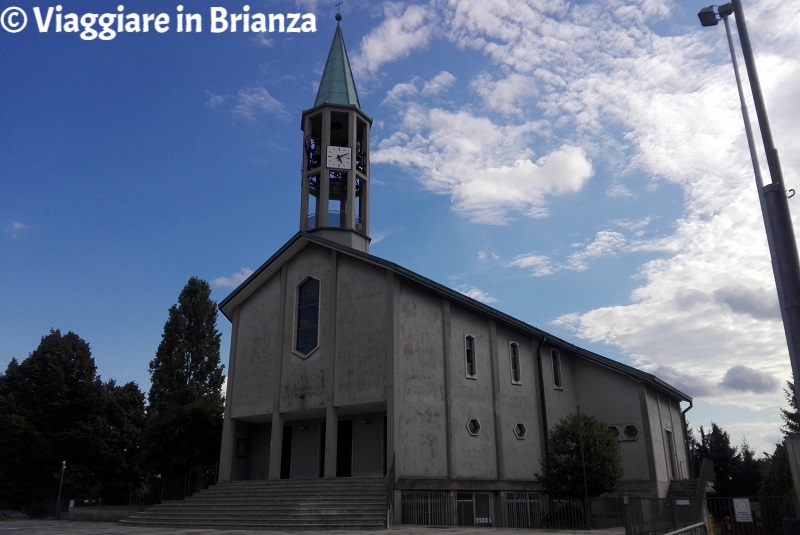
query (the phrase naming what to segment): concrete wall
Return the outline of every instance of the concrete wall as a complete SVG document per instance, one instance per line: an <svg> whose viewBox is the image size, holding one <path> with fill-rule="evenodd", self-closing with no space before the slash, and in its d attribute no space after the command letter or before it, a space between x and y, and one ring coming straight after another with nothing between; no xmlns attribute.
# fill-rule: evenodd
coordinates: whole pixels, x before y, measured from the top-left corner
<svg viewBox="0 0 800 535"><path fill-rule="evenodd" d="M576 380L575 369L578 364L575 358L565 351L559 351L561 364L562 388L555 388L554 383L551 352L554 348L550 345L544 344L541 349L542 386L547 410L547 419L548 427L551 428L559 422L564 416L575 411L579 402L577 397L579 390Z"/></svg>
<svg viewBox="0 0 800 535"><path fill-rule="evenodd" d="M660 495L665 495L668 488L670 479L679 479L681 475L681 469L688 470L688 461L684 444L684 431L680 416L680 407L677 402L652 389L648 389L646 398L649 417L650 435L650 441L652 445L652 454L654 461L655 477Z"/></svg>
<svg viewBox="0 0 800 535"><path fill-rule="evenodd" d="M226 405L226 429L223 434L221 477L244 478L247 472L252 478L269 471L259 462L248 469L242 468L242 461L234 458L238 431L231 432L237 419L269 422L278 411L287 423L310 417L317 418L325 415L326 407L353 408L349 413L365 408L380 409L386 406L387 340L392 327L387 325L387 280L384 269L350 258L314 244L309 244L298 253L282 262L280 258L269 279L256 282L261 285L235 310L229 381L231 386ZM307 355L301 355L294 351L296 302L297 287L310 277L320 280L320 322L318 347ZM293 465L291 473L310 478L310 467ZM319 451L311 451L312 446L301 442L297 447L306 448L309 455L319 455ZM270 453L268 445L260 450ZM367 471L375 471L369 463Z"/></svg>
<svg viewBox="0 0 800 535"><path fill-rule="evenodd" d="M401 283L399 294L398 348L395 365L395 385L399 392L396 410L400 413L397 423L398 477L407 478L470 480L533 480L542 452L539 411L538 368L535 358L537 345L528 334L497 325L495 321L447 299L437 297L410 283ZM476 378L466 377L464 339L468 335L474 338ZM512 384L509 347L511 341L518 344L522 381ZM480 432L471 434L467 425L474 417L480 424ZM518 438L514 431L518 422L526 428L525 438Z"/></svg>
<svg viewBox="0 0 800 535"><path fill-rule="evenodd" d="M442 299L413 284L400 281L395 307L399 318L395 323L394 352L394 410L395 416L394 449L396 453L396 473L398 477L446 478L448 470L447 447L448 441L445 396L445 382L442 311Z"/></svg>
<svg viewBox="0 0 800 535"><path fill-rule="evenodd" d="M279 412L288 413L295 411L324 410L326 403L326 371L333 354L333 347L332 343L335 325L335 293L336 283L331 251L315 246L307 246L303 251L286 263L286 303L278 319L282 322L283 344L280 356L282 360L280 378ZM297 287L310 277L320 280L319 327L318 348L306 356L301 356L293 351L295 340L295 320Z"/></svg>
<svg viewBox="0 0 800 535"><path fill-rule="evenodd" d="M533 481L535 473L539 470L539 461L543 455L542 444L542 427L539 389L540 383L537 360L537 355L539 343L523 332L517 331L498 325L496 329L496 350L498 366L496 382L498 393L495 402L495 411L497 415L497 431L500 454L499 459L499 475L501 479ZM510 351L510 343L516 343L519 349L520 371L520 379L519 384L512 382ZM523 425L526 430L525 439L518 439L513 430L518 423Z"/></svg>
<svg viewBox="0 0 800 535"><path fill-rule="evenodd" d="M274 379L277 374L277 362L280 356L280 335L281 323L269 320L280 316L281 305L280 298L281 275L277 274L255 292L239 309L236 333L236 353L230 357L236 359L235 367L228 365L228 371L233 368L235 387L231 389L226 402L226 410L234 418L272 413L274 390Z"/></svg>
<svg viewBox="0 0 800 535"><path fill-rule="evenodd" d="M450 446L451 453L450 465L452 478L471 479L493 479L498 477L497 444L495 430L494 391L494 377L497 373L493 353L490 323L487 319L460 307L449 304L445 318L448 323L449 336L446 341L448 361L448 387ZM468 334L474 338L474 350L476 378L466 378L465 349L465 338ZM478 436L472 436L466 426L471 418L477 419L481 427Z"/></svg>
<svg viewBox="0 0 800 535"><path fill-rule="evenodd" d="M639 400L639 384L627 376L583 360L576 360L573 365L573 375L577 392L577 400L582 410L611 425L635 425L639 432L638 438L634 441L625 441L621 442L624 474L622 481L634 481L649 480L650 472L642 410Z"/></svg>
<svg viewBox="0 0 800 535"><path fill-rule="evenodd" d="M338 265L336 299L339 304L336 310L336 338L335 387L334 398L336 406L354 405L386 401L387 352L387 337L392 325L387 325L386 307L388 290L384 270L344 255L338 255Z"/></svg>

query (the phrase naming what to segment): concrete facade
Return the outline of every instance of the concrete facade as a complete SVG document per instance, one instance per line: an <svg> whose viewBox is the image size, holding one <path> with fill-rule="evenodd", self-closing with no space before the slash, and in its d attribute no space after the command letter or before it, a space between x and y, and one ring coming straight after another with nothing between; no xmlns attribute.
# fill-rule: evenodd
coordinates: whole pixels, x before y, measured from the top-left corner
<svg viewBox="0 0 800 535"><path fill-rule="evenodd" d="M618 488L627 495L665 496L670 481L686 476L687 456L681 403L691 399L655 377L580 348L401 267L369 254L369 119L360 109L341 32L338 25L315 106L303 113L301 128L304 133L300 231L220 304L220 310L233 323L220 466L220 480L356 477L388 477L387 487L394 490L395 520L401 520L403 491L449 492L448 496L487 504L478 523L485 523L492 513L487 496L538 490L535 477L543 458L548 430L568 414L580 409L606 422L621 441L625 474Z"/></svg>
<svg viewBox="0 0 800 535"><path fill-rule="evenodd" d="M396 492L425 489L492 492L536 490L535 476L544 454L546 431L575 409L590 413L614 427L622 443L624 471L618 490L628 495L664 496L671 480L685 478L687 461L681 403L689 398L653 376L586 351L393 264L308 233L299 233L220 305L233 324L220 479L382 477L390 472ZM319 344L306 356L293 349L297 326L298 287L311 278L319 281ZM472 367L466 365L465 338L471 337Z"/></svg>

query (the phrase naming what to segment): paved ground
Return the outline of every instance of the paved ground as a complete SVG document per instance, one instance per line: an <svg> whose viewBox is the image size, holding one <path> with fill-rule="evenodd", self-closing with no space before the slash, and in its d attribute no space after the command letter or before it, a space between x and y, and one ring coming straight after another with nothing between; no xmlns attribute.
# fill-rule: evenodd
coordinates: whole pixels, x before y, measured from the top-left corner
<svg viewBox="0 0 800 535"><path fill-rule="evenodd" d="M537 530L506 528L435 527L415 526L404 526L394 527L388 530L342 531L261 531L239 530L195 529L152 528L130 527L114 523L43 520L0 520L0 534L9 535L102 535L106 534L117 535L238 535L400 535L524 535L551 533L562 535L624 535L624 529L585 531Z"/></svg>

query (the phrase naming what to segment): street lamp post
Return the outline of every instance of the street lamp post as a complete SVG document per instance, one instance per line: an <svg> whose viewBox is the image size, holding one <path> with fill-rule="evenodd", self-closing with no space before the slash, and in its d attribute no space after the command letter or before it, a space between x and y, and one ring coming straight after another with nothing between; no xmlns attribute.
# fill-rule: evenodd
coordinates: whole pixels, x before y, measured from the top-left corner
<svg viewBox="0 0 800 535"><path fill-rule="evenodd" d="M66 461L62 461L62 467L58 495L56 513L56 520L60 520L61 498L61 494L63 483L64 474L66 466Z"/></svg>
<svg viewBox="0 0 800 535"><path fill-rule="evenodd" d="M716 25L722 19L725 24L745 125L767 237L788 348L793 377L795 399L800 402L800 314L800 262L788 204L788 199L777 150L774 145L742 7L741 0L733 0L727 4L703 8L698 14L702 26ZM731 14L735 15L738 33L765 151L771 183L763 186L757 154L738 69L728 18ZM800 434L787 438L785 442L790 462L796 497L800 496ZM796 502L796 514L800 515L800 502Z"/></svg>
<svg viewBox="0 0 800 535"><path fill-rule="evenodd" d="M796 399L800 400L800 312L800 262L788 204L788 199L777 150L774 144L744 16L740 0L733 0L728 4L703 8L698 15L703 26L714 26L722 19L725 23L742 106L742 111L753 163L771 257L794 381L794 392ZM735 53L727 18L734 13L744 59L765 151L771 183L763 186L749 119L739 76Z"/></svg>

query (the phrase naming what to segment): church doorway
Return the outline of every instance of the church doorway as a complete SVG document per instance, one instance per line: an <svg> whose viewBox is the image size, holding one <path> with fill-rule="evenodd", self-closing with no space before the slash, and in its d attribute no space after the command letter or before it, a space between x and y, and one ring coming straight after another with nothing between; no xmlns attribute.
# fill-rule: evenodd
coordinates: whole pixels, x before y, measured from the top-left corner
<svg viewBox="0 0 800 535"><path fill-rule="evenodd" d="M292 435L293 427L290 425L284 425L283 434L281 456L280 479L290 479L291 475L292 443L293 439Z"/></svg>
<svg viewBox="0 0 800 535"><path fill-rule="evenodd" d="M352 471L353 435L353 420L340 420L338 424L337 455L336 473L337 477L352 477Z"/></svg>

